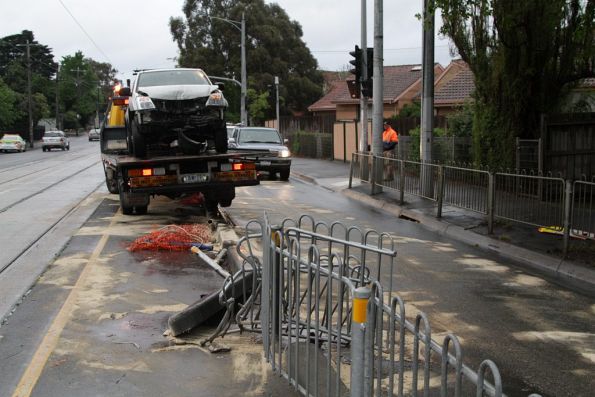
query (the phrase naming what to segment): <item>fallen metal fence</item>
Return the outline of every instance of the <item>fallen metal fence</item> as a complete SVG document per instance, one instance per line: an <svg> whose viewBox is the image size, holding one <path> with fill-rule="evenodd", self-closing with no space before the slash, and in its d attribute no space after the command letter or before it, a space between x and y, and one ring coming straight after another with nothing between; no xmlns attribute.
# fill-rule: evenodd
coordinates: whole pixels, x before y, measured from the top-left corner
<svg viewBox="0 0 595 397"><path fill-rule="evenodd" d="M264 222L252 222L247 225L245 237L240 240L237 250L249 272L254 274L252 293L235 317L241 330L262 332L264 354L274 372L286 378L291 386L304 396L405 396L452 395L503 396L501 378L497 367L491 360L484 360L475 371L463 363L461 344L456 336L449 334L439 343L433 340L427 315L421 312L411 321L406 318L404 301L393 291L392 281L396 265L395 241L389 234L372 231L365 231L336 222L329 225L304 215L297 220L285 220L278 226L271 225L265 213ZM485 380L489 370L492 382ZM228 305L228 313L235 305Z"/></svg>

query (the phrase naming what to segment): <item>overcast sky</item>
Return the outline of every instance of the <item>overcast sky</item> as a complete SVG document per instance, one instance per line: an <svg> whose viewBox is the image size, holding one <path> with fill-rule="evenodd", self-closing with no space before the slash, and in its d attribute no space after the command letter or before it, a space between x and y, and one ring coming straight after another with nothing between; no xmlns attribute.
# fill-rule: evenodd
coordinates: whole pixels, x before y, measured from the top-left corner
<svg viewBox="0 0 595 397"><path fill-rule="evenodd" d="M174 67L177 49L169 31L168 21L171 16L182 16L183 0L20 0L16 1L0 0L0 37L18 33L25 29L32 30L37 41L52 48L57 61L80 50L87 56L99 61L111 63L119 72L119 78L129 78L134 68ZM360 0L276 0L292 19L299 22L303 29L303 39L317 60L322 70L339 70L347 68L350 58L348 54L360 40ZM384 53L385 65L421 63L421 25L414 15L421 12L422 0L384 1ZM436 61L446 65L450 60L448 41L437 37L436 44ZM368 0L368 47L373 45L373 0Z"/></svg>

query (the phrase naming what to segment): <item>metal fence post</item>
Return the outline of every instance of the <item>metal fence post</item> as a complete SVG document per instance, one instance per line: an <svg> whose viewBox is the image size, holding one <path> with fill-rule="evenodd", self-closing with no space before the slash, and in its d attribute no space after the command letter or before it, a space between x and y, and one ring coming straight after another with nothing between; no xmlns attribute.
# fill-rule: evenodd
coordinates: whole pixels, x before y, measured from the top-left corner
<svg viewBox="0 0 595 397"><path fill-rule="evenodd" d="M400 205L404 205L405 184L405 172L404 168L405 164L403 160L399 160L400 166L399 174L400 172L399 180L400 200Z"/></svg>
<svg viewBox="0 0 595 397"><path fill-rule="evenodd" d="M438 169L439 176L438 174L439 181L437 202L437 218L441 218L442 217L442 213L443 199L444 191L445 177L444 166L440 165Z"/></svg>
<svg viewBox="0 0 595 397"><path fill-rule="evenodd" d="M488 228L488 234L493 234L494 221L495 209L495 176L491 171L488 175L488 195L487 199L488 201L487 206Z"/></svg>
<svg viewBox="0 0 595 397"><path fill-rule="evenodd" d="M370 194L372 195L376 194L376 188L377 168L377 157L374 155L372 155L372 170L370 177L370 181L371 189Z"/></svg>
<svg viewBox="0 0 595 397"><path fill-rule="evenodd" d="M352 317L351 354L351 374L350 397L363 397L365 394L365 380L364 376L365 372L365 341L367 317L367 307L371 293L369 288L363 287L359 287L354 292L353 298Z"/></svg>
<svg viewBox="0 0 595 397"><path fill-rule="evenodd" d="M357 155L356 153L352 153L352 157L350 165L349 180L348 188L350 189L352 188L353 172L355 159Z"/></svg>
<svg viewBox="0 0 595 397"><path fill-rule="evenodd" d="M570 230L572 226L571 224L572 194L572 190L573 186L571 180L565 180L565 186L564 215L563 228L564 228L563 241L563 254L565 258L569 248L569 244Z"/></svg>
<svg viewBox="0 0 595 397"><path fill-rule="evenodd" d="M281 254L276 252L276 248L282 248L282 242L278 232L282 231L280 226L271 226L271 233L270 237L271 241L270 245L271 249L270 252L273 259L271 264L272 266L272 290L271 303L272 311L271 334L273 337L271 342L273 346L272 355L273 369L275 369L275 358L276 346L279 346L279 353L281 350L281 337L280 333L281 313L281 306L282 284L281 286L282 259Z"/></svg>

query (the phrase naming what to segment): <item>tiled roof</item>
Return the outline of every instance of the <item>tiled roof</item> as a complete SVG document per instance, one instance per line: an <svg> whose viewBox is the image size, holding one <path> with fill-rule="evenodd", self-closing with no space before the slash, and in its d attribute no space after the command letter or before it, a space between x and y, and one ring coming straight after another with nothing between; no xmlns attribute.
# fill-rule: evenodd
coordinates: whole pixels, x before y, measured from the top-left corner
<svg viewBox="0 0 595 397"><path fill-rule="evenodd" d="M462 67L454 77L449 81L435 90L434 97L435 104L441 104L460 103L470 99L475 87L473 74L466 64L462 63L459 63Z"/></svg>
<svg viewBox="0 0 595 397"><path fill-rule="evenodd" d="M421 78L421 70L418 65L401 65L397 66L384 66L383 101L388 102L392 102L408 88L419 79ZM335 103L355 103L359 101L359 99L352 99L349 93L346 83L343 83L344 87L334 100Z"/></svg>
<svg viewBox="0 0 595 397"><path fill-rule="evenodd" d="M308 107L308 111L315 111L334 110L337 108L333 102L338 95L342 94L342 90L348 91L346 81L333 81L329 83L331 86L329 92L317 101Z"/></svg>

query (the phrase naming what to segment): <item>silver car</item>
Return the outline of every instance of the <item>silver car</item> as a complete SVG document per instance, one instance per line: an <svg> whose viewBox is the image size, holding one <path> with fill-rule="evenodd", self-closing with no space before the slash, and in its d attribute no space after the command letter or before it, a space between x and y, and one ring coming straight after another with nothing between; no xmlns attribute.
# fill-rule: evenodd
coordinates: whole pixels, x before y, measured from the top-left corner
<svg viewBox="0 0 595 397"><path fill-rule="evenodd" d="M98 128L92 128L94 129L90 129L88 133L88 140L90 141L95 140L99 141L100 139L100 129Z"/></svg>
<svg viewBox="0 0 595 397"><path fill-rule="evenodd" d="M270 177L278 173L281 180L288 180L290 174L291 160L291 154L288 148L285 144L287 140L283 140L277 130L273 128L257 127L235 127L232 138L230 138L229 143L230 149L240 150L263 151L268 151L267 155L256 157L256 170L268 172Z"/></svg>
<svg viewBox="0 0 595 397"><path fill-rule="evenodd" d="M70 150L70 142L68 137L66 137L64 132L56 130L54 131L48 131L44 133L42 140L42 149L45 153L45 151L50 151L54 148L58 148L64 150Z"/></svg>

